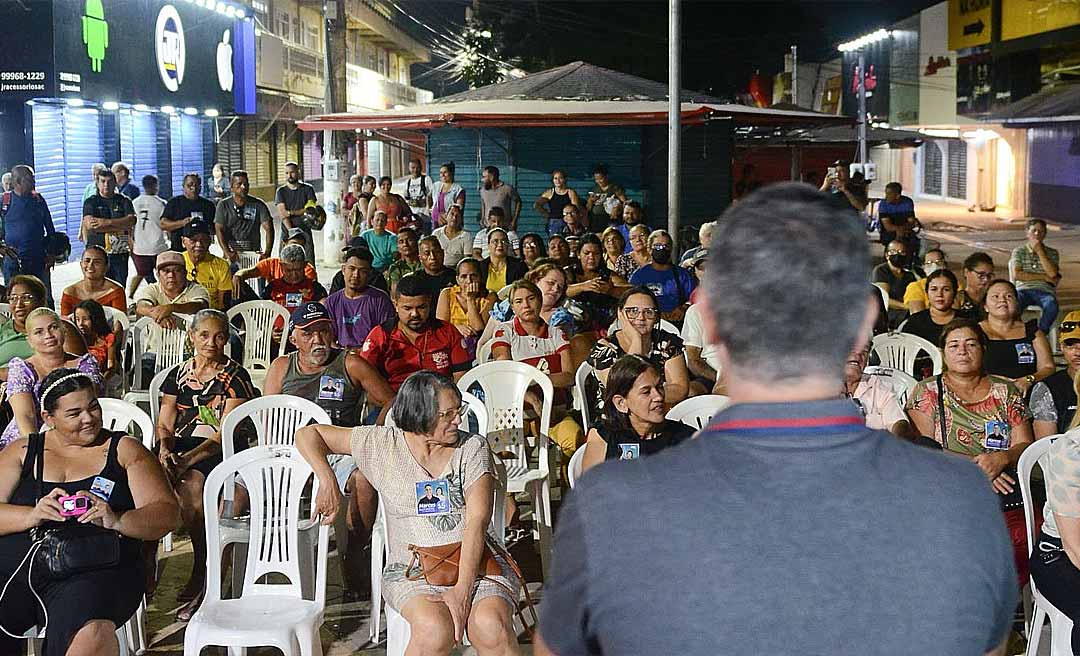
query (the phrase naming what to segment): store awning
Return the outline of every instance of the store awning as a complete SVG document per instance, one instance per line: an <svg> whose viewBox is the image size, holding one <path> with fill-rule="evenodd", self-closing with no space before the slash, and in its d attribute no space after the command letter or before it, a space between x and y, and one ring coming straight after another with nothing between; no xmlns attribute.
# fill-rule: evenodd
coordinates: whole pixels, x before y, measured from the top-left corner
<svg viewBox="0 0 1080 656"><path fill-rule="evenodd" d="M1056 86L1019 100L993 112L982 120L986 122L1001 123L1006 126L1021 127L1026 124L1068 122L1080 122L1080 84L1073 83Z"/></svg>
<svg viewBox="0 0 1080 656"><path fill-rule="evenodd" d="M832 145L853 144L858 142L858 126L844 125L807 128L796 128L784 130L771 130L763 128L755 128L736 132L737 145L742 146ZM871 146L887 145L894 148L917 147L926 139L925 135L917 132L903 130L869 127L867 131L867 143Z"/></svg>

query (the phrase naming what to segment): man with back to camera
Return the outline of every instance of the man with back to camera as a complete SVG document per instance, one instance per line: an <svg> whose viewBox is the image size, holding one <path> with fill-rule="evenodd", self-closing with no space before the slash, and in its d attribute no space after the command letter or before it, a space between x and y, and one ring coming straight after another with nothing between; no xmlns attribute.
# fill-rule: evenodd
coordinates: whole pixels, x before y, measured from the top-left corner
<svg viewBox="0 0 1080 656"><path fill-rule="evenodd" d="M704 298L706 333L717 347L733 405L717 414L696 438L650 458L601 464L583 475L561 508L551 575L546 584L535 655L802 655L1002 655L1018 597L1011 544L993 491L976 465L868 428L853 402L835 397L850 350L865 347L876 310L867 286L870 264L864 228L824 195L802 183L767 186L730 207L713 236ZM626 563L649 563L627 571Z"/></svg>

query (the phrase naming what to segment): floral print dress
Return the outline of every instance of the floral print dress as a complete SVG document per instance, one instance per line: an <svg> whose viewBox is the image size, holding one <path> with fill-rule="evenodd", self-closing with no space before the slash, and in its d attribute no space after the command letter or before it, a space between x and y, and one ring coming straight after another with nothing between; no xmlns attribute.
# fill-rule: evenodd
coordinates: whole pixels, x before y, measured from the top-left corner
<svg viewBox="0 0 1080 656"><path fill-rule="evenodd" d="M40 404L41 380L32 365L27 361L18 357L13 357L8 364L8 379L6 385L5 397L9 403L12 396L19 393L31 393L36 407ZM95 356L88 353L78 358L74 366L78 370L89 375L93 379L99 393L102 391L103 380ZM16 420L12 419L6 427L0 439L0 449L20 437L19 429ZM42 425L38 412L33 413L39 430Z"/></svg>

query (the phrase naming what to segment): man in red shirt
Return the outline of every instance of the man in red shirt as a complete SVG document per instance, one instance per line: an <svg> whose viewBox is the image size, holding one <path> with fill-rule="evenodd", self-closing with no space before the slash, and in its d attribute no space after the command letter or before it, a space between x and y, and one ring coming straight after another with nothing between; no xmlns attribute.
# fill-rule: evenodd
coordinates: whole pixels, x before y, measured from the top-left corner
<svg viewBox="0 0 1080 656"><path fill-rule="evenodd" d="M382 374L396 392L407 377L416 371L429 370L458 379L470 368L472 359L466 351L461 333L452 325L432 317L430 296L423 283L412 276L406 276L398 283L393 300L397 311L397 321L372 328L359 353Z"/></svg>

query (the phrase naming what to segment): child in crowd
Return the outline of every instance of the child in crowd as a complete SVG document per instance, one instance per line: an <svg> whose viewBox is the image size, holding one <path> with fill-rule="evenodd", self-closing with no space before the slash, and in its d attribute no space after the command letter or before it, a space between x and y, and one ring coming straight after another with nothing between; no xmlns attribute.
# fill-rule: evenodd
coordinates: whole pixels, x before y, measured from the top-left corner
<svg viewBox="0 0 1080 656"><path fill-rule="evenodd" d="M77 304L71 318L87 344L87 352L93 355L97 361L99 369L105 381L106 392L119 388L121 368L119 362L120 357L117 342L117 336L106 316L102 304L92 299L86 299Z"/></svg>

